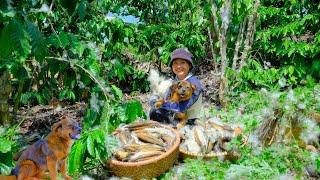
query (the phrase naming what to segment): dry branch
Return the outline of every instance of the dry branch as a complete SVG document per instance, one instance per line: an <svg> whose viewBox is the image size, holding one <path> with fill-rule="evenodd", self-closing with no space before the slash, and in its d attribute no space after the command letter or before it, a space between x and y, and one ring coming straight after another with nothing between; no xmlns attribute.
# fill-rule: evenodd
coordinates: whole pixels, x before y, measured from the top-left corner
<svg viewBox="0 0 320 180"><path fill-rule="evenodd" d="M212 61L214 69L215 74L216 73L218 69L217 60L216 54L214 50L213 39L212 41L213 32L212 34L209 27L207 28L209 39L210 44L210 48L212 55Z"/></svg>
<svg viewBox="0 0 320 180"><path fill-rule="evenodd" d="M258 135L259 139L263 144L264 145L269 145L273 142L276 137L274 136L277 136L279 128L279 122L283 114L282 110L276 109L273 115L273 116L266 118L263 123L258 129Z"/></svg>

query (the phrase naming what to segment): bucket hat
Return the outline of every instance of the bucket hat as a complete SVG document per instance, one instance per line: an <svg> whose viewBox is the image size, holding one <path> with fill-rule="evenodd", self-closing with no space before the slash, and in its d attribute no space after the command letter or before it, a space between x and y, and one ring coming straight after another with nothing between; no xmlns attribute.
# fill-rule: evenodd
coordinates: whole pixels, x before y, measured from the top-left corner
<svg viewBox="0 0 320 180"><path fill-rule="evenodd" d="M178 48L173 51L171 55L171 59L169 63L169 67L173 68L172 67L172 64L175 59L183 59L187 61L191 65L190 69L194 68L193 67L192 54L185 48Z"/></svg>

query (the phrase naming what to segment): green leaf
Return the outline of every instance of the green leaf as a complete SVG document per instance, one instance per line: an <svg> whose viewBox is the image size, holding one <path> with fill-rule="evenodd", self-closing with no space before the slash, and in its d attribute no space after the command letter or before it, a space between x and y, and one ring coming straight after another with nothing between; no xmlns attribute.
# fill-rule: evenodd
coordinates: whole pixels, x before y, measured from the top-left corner
<svg viewBox="0 0 320 180"><path fill-rule="evenodd" d="M11 33L11 38L14 44L16 52L20 55L20 56L25 57L31 52L30 37L26 31L24 27L19 21L15 20L14 19L11 23L14 28L12 32Z"/></svg>
<svg viewBox="0 0 320 180"><path fill-rule="evenodd" d="M118 76L119 80L125 80L125 71L123 65L117 60L116 60L114 65L114 69L117 76Z"/></svg>
<svg viewBox="0 0 320 180"><path fill-rule="evenodd" d="M11 147L13 143L11 142L13 141L10 141L1 137L0 140L0 152L2 153L6 153L10 151L11 151Z"/></svg>
<svg viewBox="0 0 320 180"><path fill-rule="evenodd" d="M320 59L316 59L318 60L314 60L312 66L311 70L314 72L320 72Z"/></svg>
<svg viewBox="0 0 320 180"><path fill-rule="evenodd" d="M14 77L19 79L21 84L22 83L23 83L22 81L30 77L29 76L28 68L21 63L14 63L11 67L10 69L12 74L14 75Z"/></svg>
<svg viewBox="0 0 320 180"><path fill-rule="evenodd" d="M115 96L118 100L121 100L123 96L123 94L121 90L121 88L120 90L117 86L113 85L111 86L112 90L112 91Z"/></svg>
<svg viewBox="0 0 320 180"><path fill-rule="evenodd" d="M295 51L296 49L292 47L291 48L290 50L289 48L288 57L292 57L291 56Z"/></svg>
<svg viewBox="0 0 320 180"><path fill-rule="evenodd" d="M90 155L94 157L95 157L95 152L94 141L95 141L92 137L91 132L88 136L86 143L87 141L86 145L87 143L87 149Z"/></svg>
<svg viewBox="0 0 320 180"><path fill-rule="evenodd" d="M84 141L78 140L80 141L76 141L72 147L71 151L68 157L68 172L72 174L73 173L77 172L77 171L81 170L84 164L84 157L86 148L86 144L82 142Z"/></svg>
<svg viewBox="0 0 320 180"><path fill-rule="evenodd" d="M45 39L41 32L40 32L38 28L35 24L31 22L27 22L27 28L28 32L31 37L32 47L32 53L35 55L36 59L42 61L46 55L47 53L47 44Z"/></svg>
<svg viewBox="0 0 320 180"><path fill-rule="evenodd" d="M138 101L137 100L133 100L128 102L125 104L125 112L127 119L128 117L128 122L132 122L138 118L138 117L145 118L146 116L143 110L142 104Z"/></svg>
<svg viewBox="0 0 320 180"><path fill-rule="evenodd" d="M99 151L105 151L105 132L100 129L94 129L89 135L87 141L87 148L90 155L98 159L101 159L100 154L102 153Z"/></svg>
<svg viewBox="0 0 320 180"><path fill-rule="evenodd" d="M92 58L88 58L86 64L87 62L88 68L90 71L91 72L94 74L92 75L99 76L100 70L100 66L96 60L97 59Z"/></svg>
<svg viewBox="0 0 320 180"><path fill-rule="evenodd" d="M92 134L92 135L97 143L100 145L104 145L105 139L105 135L104 131L101 130L101 129L97 129L93 131Z"/></svg>
<svg viewBox="0 0 320 180"><path fill-rule="evenodd" d="M5 27L2 31L0 39L0 57L7 57L13 52L14 48L14 43L11 37L11 32L13 32L14 28L15 28L13 24L11 23Z"/></svg>
<svg viewBox="0 0 320 180"><path fill-rule="evenodd" d="M77 12L79 16L81 22L83 20L86 14L87 5L87 1L83 0L81 0L79 4L78 5Z"/></svg>
<svg viewBox="0 0 320 180"><path fill-rule="evenodd" d="M82 57L84 51L86 47L82 42L75 38L72 38L71 43L71 51L75 54L76 54L80 57Z"/></svg>
<svg viewBox="0 0 320 180"><path fill-rule="evenodd" d="M71 90L65 89L61 91L60 91L59 95L59 99L64 99L75 100L75 93Z"/></svg>
<svg viewBox="0 0 320 180"><path fill-rule="evenodd" d="M292 66L289 66L288 70L290 74L293 74L294 72L294 68L295 70L294 66L290 65Z"/></svg>
<svg viewBox="0 0 320 180"><path fill-rule="evenodd" d="M70 43L69 39L69 35L65 32L61 32L58 38L60 43L63 48L66 48L69 44Z"/></svg>
<svg viewBox="0 0 320 180"><path fill-rule="evenodd" d="M5 175L9 175L12 169L13 168L3 163L0 163L0 174Z"/></svg>

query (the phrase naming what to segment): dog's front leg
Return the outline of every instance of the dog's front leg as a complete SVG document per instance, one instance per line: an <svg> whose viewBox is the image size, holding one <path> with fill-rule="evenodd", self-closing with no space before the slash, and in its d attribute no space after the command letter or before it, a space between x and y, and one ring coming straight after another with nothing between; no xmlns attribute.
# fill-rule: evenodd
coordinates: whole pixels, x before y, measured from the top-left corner
<svg viewBox="0 0 320 180"><path fill-rule="evenodd" d="M72 178L71 177L67 175L67 169L66 171L67 166L66 161L65 159L61 161L61 165L60 170L65 180L72 180Z"/></svg>
<svg viewBox="0 0 320 180"><path fill-rule="evenodd" d="M49 156L47 156L47 164L51 180L57 180L57 160Z"/></svg>
<svg viewBox="0 0 320 180"><path fill-rule="evenodd" d="M178 112L176 114L176 118L179 119L180 122L177 124L177 128L178 130L182 128L186 125L187 120L187 116L186 113Z"/></svg>

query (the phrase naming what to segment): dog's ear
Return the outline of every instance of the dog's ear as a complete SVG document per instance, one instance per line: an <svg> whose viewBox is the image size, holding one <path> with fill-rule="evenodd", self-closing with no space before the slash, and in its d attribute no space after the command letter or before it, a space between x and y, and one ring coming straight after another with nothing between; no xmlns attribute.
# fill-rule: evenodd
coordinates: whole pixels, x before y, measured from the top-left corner
<svg viewBox="0 0 320 180"><path fill-rule="evenodd" d="M193 84L191 84L191 86L194 93L196 90L196 86Z"/></svg>
<svg viewBox="0 0 320 180"><path fill-rule="evenodd" d="M60 119L61 123L62 121L66 121L69 120L67 116L65 116L65 115L61 117Z"/></svg>
<svg viewBox="0 0 320 180"><path fill-rule="evenodd" d="M176 89L178 88L178 84L180 83L177 82L175 83L173 83L170 87L171 92L172 92Z"/></svg>
<svg viewBox="0 0 320 180"><path fill-rule="evenodd" d="M53 127L50 129L54 132L58 132L59 129L62 128L62 122L60 121L55 123L51 126Z"/></svg>

